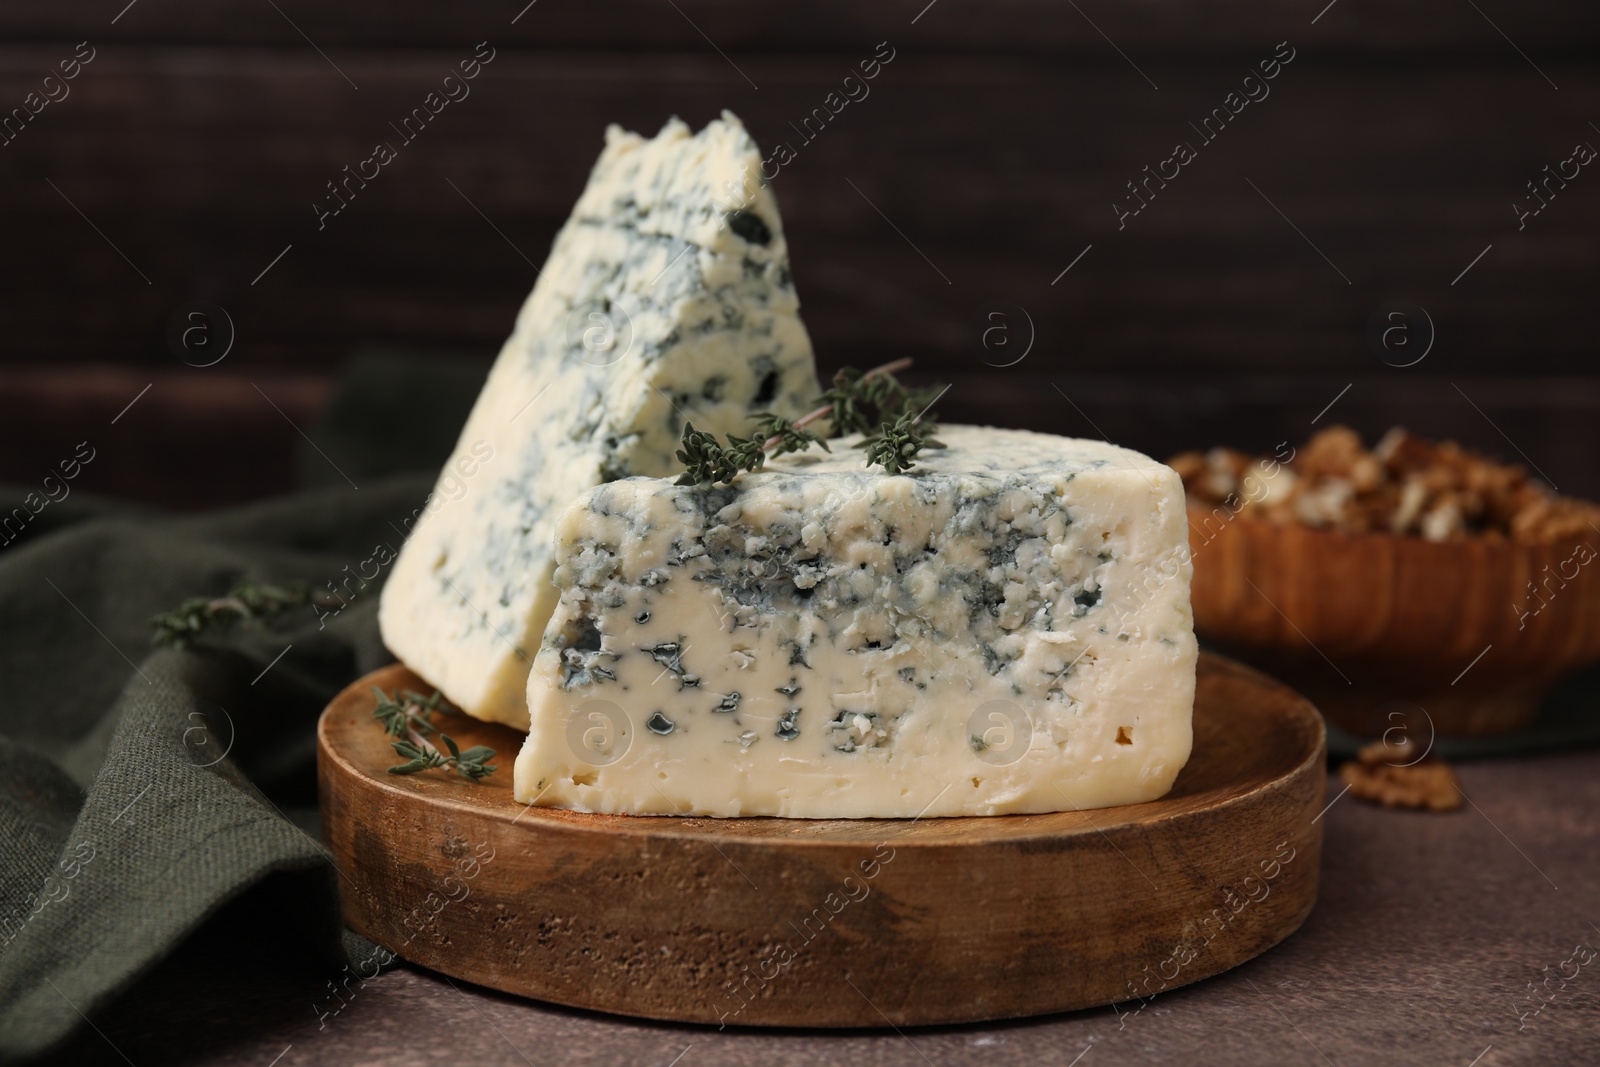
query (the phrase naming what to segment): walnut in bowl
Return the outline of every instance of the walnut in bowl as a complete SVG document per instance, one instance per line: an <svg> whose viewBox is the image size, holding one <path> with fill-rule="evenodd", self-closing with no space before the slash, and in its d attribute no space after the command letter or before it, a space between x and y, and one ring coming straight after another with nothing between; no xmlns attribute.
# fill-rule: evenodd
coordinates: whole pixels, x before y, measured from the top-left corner
<svg viewBox="0 0 1600 1067"><path fill-rule="evenodd" d="M1314 699L1333 723L1363 736L1383 733L1396 698L1422 705L1440 735L1507 732L1528 725L1551 685L1600 658L1600 569L1588 566L1600 553L1600 507L1557 495L1515 466L1497 464L1451 443L1433 444L1396 428L1369 452L1351 429L1335 427L1321 432L1303 448L1270 460L1225 450L1180 455L1171 460L1189 491L1195 629L1205 639L1293 683Z"/></svg>

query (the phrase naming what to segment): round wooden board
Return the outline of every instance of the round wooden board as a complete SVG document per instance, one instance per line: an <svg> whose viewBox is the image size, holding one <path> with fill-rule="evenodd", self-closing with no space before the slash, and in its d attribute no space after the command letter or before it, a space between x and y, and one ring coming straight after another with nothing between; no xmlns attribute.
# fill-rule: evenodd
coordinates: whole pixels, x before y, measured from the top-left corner
<svg viewBox="0 0 1600 1067"><path fill-rule="evenodd" d="M322 829L340 870L345 919L353 929L415 963L485 986L570 1006L659 1019L729 1025L832 1027L940 1024L1024 1016L1131 1001L1217 974L1263 952L1296 930L1315 903L1321 847L1325 731L1316 709L1297 693L1238 663L1203 654L1199 664L1194 753L1168 797L1143 805L1043 815L909 820L716 819L593 815L519 805L511 795L511 767L521 735L452 713L445 729L460 743L495 747L500 771L478 785L441 770L406 777L385 773L398 760L372 716L372 686L430 688L401 665L385 668L348 687L324 712L318 728Z"/></svg>

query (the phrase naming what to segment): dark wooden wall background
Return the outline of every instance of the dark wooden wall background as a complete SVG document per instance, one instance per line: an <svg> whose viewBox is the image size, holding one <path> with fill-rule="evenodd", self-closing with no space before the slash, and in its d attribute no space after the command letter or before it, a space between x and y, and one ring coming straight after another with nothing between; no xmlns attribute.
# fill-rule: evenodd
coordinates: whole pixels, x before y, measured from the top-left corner
<svg viewBox="0 0 1600 1067"><path fill-rule="evenodd" d="M799 157L776 178L808 324L825 367L914 355L926 376L955 381L946 416L1112 438L1157 454L1221 441L1261 451L1307 434L1322 407L1351 385L1319 425L1344 419L1373 434L1395 421L1531 461L1565 490L1600 496L1600 382L1595 378L1600 166L1588 165L1520 232L1512 204L1582 141L1600 147L1600 5L1570 0L1530 7L1499 0L1335 0L986 0L781 4L726 0L517 0L452 4L285 0L8 0L0 10L0 110L10 110L84 40L96 58L1 154L0 480L32 483L84 437L101 449L82 486L187 507L287 489L300 427L313 421L352 349L374 343L488 358L506 333L545 253L612 121L651 132L674 112L697 126L727 106L766 144L791 140ZM484 39L497 51L465 100L451 105L320 233L310 204ZM1297 56L1198 158L1120 232L1111 205L1144 165L1161 160L1283 40ZM237 328L234 350L214 368L187 367L167 345L168 321L195 300L223 306ZM1408 369L1387 366L1369 345L1368 320L1394 298L1424 307L1438 333L1427 359ZM884 40L895 60L808 146L790 129ZM984 352L983 329L1003 322L1013 346ZM152 389L113 427L113 417L148 383Z"/></svg>

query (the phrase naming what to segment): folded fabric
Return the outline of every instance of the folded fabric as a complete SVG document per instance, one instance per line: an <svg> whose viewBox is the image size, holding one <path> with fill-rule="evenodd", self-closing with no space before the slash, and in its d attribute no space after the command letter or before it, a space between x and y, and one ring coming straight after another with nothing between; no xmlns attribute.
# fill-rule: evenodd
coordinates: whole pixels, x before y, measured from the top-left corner
<svg viewBox="0 0 1600 1067"><path fill-rule="evenodd" d="M430 475L320 491L203 518L95 517L0 550L0 674L9 690L0 704L0 837L10 848L0 871L0 1057L14 1059L40 1052L67 1035L174 949L222 905L275 872L304 872L283 884L299 894L300 936L316 943L286 946L276 939L240 946L241 956L289 949L333 955L342 951L336 882L339 876L317 839L314 724L325 702L351 679L388 661L374 625L380 574L367 583L346 581L353 572L372 573L376 546L398 546L397 526L427 495ZM150 616L196 594L222 594L240 579L339 587L348 605L339 610L298 608L270 627L241 629L221 642L186 651L151 648Z"/></svg>

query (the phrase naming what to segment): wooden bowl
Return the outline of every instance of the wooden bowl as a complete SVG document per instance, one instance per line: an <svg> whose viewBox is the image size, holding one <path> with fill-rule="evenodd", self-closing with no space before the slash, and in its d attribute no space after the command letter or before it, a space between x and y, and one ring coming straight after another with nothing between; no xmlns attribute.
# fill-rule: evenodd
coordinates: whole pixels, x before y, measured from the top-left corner
<svg viewBox="0 0 1600 1067"><path fill-rule="evenodd" d="M1444 543L1387 534L1350 534L1230 516L1226 508L1208 509L1191 501L1189 513L1194 570L1192 592L1196 631L1202 639L1290 683L1311 698L1333 724L1361 736L1378 736L1399 723L1414 737L1508 733L1528 726L1552 686L1600 658L1600 565L1589 565L1600 553L1600 532L1573 543L1526 545L1475 538Z"/></svg>

